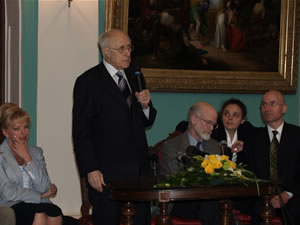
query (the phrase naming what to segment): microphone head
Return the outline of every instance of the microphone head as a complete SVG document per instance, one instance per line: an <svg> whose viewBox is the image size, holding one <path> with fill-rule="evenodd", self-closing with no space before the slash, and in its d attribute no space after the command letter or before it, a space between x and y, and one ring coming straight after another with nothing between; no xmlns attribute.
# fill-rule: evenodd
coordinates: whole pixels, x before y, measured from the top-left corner
<svg viewBox="0 0 300 225"><path fill-rule="evenodd" d="M191 163L192 162L192 158L187 155L185 154L187 153L179 152L177 153L177 157L176 157L178 161L185 165L187 165Z"/></svg>
<svg viewBox="0 0 300 225"><path fill-rule="evenodd" d="M206 157L204 156L209 155L209 153L202 151L201 151L195 146L190 145L190 146L187 147L186 152L187 156L195 156L199 155L203 157Z"/></svg>
<svg viewBox="0 0 300 225"><path fill-rule="evenodd" d="M197 155L197 151L199 151L196 146L193 146L191 145L187 147L186 152L187 155Z"/></svg>
<svg viewBox="0 0 300 225"><path fill-rule="evenodd" d="M227 155L230 156L231 154L231 148L228 147L227 142L228 141L223 140L219 142L219 145L221 149L223 155Z"/></svg>
<svg viewBox="0 0 300 225"><path fill-rule="evenodd" d="M141 71L135 71L135 75L137 76L141 76Z"/></svg>
<svg viewBox="0 0 300 225"><path fill-rule="evenodd" d="M141 68L137 65L136 64L135 68L134 72L135 70L135 75L141 75Z"/></svg>
<svg viewBox="0 0 300 225"><path fill-rule="evenodd" d="M144 89L142 83L142 74L140 70L140 67L136 66L135 69L135 75L137 80L138 90L139 92L143 90Z"/></svg>
<svg viewBox="0 0 300 225"><path fill-rule="evenodd" d="M223 140L219 142L219 145L222 146L224 145L227 146L227 141Z"/></svg>

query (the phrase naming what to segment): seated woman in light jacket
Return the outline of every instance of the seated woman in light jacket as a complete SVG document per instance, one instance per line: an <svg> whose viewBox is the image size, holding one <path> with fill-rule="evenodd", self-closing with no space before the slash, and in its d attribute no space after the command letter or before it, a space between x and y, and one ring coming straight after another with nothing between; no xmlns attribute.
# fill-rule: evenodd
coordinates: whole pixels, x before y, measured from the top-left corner
<svg viewBox="0 0 300 225"><path fill-rule="evenodd" d="M12 103L8 103L0 106L0 126L5 139L0 146L0 206L9 206L14 210L16 217L16 225L62 225L62 213L59 207L51 203L49 198L55 195L57 191L56 186L51 182L47 172L42 149L28 144L29 134L29 128L31 120L29 115L22 109Z"/></svg>

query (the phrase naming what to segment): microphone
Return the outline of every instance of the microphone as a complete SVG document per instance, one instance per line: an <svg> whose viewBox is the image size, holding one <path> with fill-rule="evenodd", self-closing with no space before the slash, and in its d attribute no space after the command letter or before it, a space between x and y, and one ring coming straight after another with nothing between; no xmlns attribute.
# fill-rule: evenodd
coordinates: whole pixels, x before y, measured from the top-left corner
<svg viewBox="0 0 300 225"><path fill-rule="evenodd" d="M187 154L182 152L178 152L177 155L177 157L176 157L178 161L183 163L184 166L185 164L185 166L191 163L192 162L192 158L187 155Z"/></svg>
<svg viewBox="0 0 300 225"><path fill-rule="evenodd" d="M225 150L227 147L227 141L223 140L219 142L219 146L221 147L222 154L225 155Z"/></svg>
<svg viewBox="0 0 300 225"><path fill-rule="evenodd" d="M189 155L192 156L199 155L203 157L205 157L205 155L209 155L209 153L202 151L201 151L195 146L190 145L190 146L187 147L186 152L189 157Z"/></svg>
<svg viewBox="0 0 300 225"><path fill-rule="evenodd" d="M137 65L136 67L135 76L136 76L138 84L138 90L139 92L143 90L142 83L142 77L141 79L142 74L139 67Z"/></svg>
<svg viewBox="0 0 300 225"><path fill-rule="evenodd" d="M225 155L229 156L232 161L234 157L235 157L235 162L236 160L236 158L237 156L234 156L230 147L227 146L227 141L223 140L219 143L223 156L224 155ZM236 152L235 154L237 154Z"/></svg>

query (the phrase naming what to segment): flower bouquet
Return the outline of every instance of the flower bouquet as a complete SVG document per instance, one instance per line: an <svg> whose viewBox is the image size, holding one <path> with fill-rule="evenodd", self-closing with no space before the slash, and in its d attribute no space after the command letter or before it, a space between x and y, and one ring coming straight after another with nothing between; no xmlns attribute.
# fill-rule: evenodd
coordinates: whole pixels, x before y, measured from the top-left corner
<svg viewBox="0 0 300 225"><path fill-rule="evenodd" d="M171 174L162 182L154 186L157 187L184 187L191 186L208 185L231 184L242 184L247 185L252 182L256 182L261 181L256 178L254 173L248 170L246 170L242 164L237 165L237 164L230 160L228 156L224 155L207 155L204 157L198 155L192 157L192 162L184 169L179 170L176 174Z"/></svg>

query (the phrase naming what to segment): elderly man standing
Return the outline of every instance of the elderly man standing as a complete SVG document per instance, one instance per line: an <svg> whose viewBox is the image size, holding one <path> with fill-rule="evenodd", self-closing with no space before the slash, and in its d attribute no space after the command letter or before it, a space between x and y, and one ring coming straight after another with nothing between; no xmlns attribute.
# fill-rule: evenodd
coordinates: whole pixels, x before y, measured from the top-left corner
<svg viewBox="0 0 300 225"><path fill-rule="evenodd" d="M283 95L278 91L271 90L265 93L261 102L261 113L263 118L267 125L259 131L253 140L252 153L252 157L248 167L255 172L258 178L273 180L277 187L278 194L271 199L271 204L276 210L277 215L281 216L282 219L286 225L293 225L300 224L299 218L300 212L299 202L300 186L300 127L290 124L285 122L283 117L287 110L287 106ZM260 224L257 211L252 217L252 224Z"/></svg>
<svg viewBox="0 0 300 225"><path fill-rule="evenodd" d="M109 225L113 225L120 224L120 216L122 203L110 200L108 191L104 186L133 177L137 177L148 173L150 168L147 157L148 149L145 131L145 127L152 125L156 115L156 111L152 105L150 98L150 93L145 84L144 77L140 74L140 83L135 75L135 68L130 67L132 46L130 38L126 34L119 30L110 30L99 37L98 44L104 60L98 65L90 69L77 78L74 88L73 121L73 135L74 149L78 167L81 176L86 176L88 180L89 198L93 207L93 224L98 225L102 224ZM150 205L145 203L139 203L136 208L135 224L143 225L150 224Z"/></svg>
<svg viewBox="0 0 300 225"><path fill-rule="evenodd" d="M210 138L212 132L217 122L217 112L211 105L205 102L199 102L191 106L187 114L189 124L188 129L186 132L163 143L161 151L162 156L160 164L160 169L161 175L168 175L172 173L175 173L184 166L182 161L178 160L178 155L185 153L188 146L196 146L200 152L201 151L211 154L220 154L221 150L218 142ZM178 203L175 203L171 211L171 216L178 216L184 218L195 219L199 219L203 225L220 225L220 217L218 201L214 200L204 200L202 201L186 201ZM243 144L242 142L237 142L233 148L238 151L242 150Z"/></svg>

